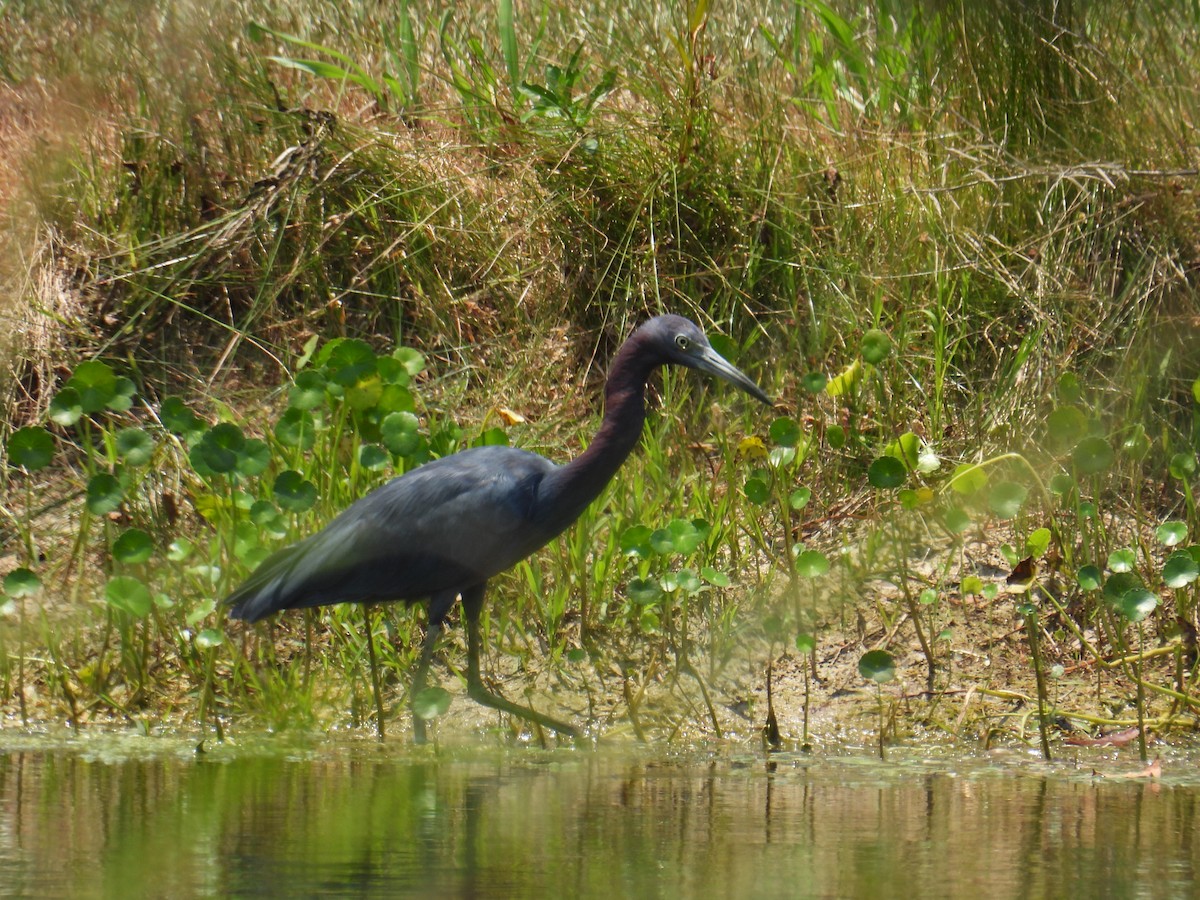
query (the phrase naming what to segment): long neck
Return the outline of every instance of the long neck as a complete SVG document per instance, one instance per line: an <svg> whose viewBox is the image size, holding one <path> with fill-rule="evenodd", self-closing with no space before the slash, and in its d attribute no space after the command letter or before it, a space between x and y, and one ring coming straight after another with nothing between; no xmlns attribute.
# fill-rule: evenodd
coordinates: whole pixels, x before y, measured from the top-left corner
<svg viewBox="0 0 1200 900"><path fill-rule="evenodd" d="M601 492L639 441L645 419L644 396L646 381L657 362L645 352L635 334L618 352L613 361L605 389L605 408L601 427L586 450L573 460L545 477L539 490L539 515L558 533L570 525Z"/></svg>

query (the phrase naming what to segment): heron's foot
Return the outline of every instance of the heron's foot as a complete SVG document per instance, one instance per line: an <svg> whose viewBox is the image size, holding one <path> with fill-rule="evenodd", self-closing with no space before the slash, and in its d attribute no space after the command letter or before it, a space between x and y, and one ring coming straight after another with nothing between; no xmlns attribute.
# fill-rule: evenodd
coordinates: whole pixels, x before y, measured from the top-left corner
<svg viewBox="0 0 1200 900"><path fill-rule="evenodd" d="M508 713L512 715L574 739L580 739L584 734L575 727L540 713L530 708L512 702L488 691L480 684L468 684L468 696L479 704Z"/></svg>

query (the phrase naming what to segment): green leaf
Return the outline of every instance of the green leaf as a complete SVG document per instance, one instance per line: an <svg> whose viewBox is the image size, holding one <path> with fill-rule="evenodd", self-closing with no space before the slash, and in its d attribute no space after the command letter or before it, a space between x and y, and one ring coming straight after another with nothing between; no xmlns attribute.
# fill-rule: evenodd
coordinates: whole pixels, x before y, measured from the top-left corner
<svg viewBox="0 0 1200 900"><path fill-rule="evenodd" d="M83 415L82 401L77 390L72 387L64 386L51 401L48 412L49 418L55 423L63 427L73 426Z"/></svg>
<svg viewBox="0 0 1200 900"><path fill-rule="evenodd" d="M194 641L197 648L204 650L212 649L216 647L221 646L224 642L224 634L218 629L209 628L201 630L195 637Z"/></svg>
<svg viewBox="0 0 1200 900"><path fill-rule="evenodd" d="M166 429L180 436L187 437L205 429L205 424L179 397L169 396L162 401L159 412L159 418Z"/></svg>
<svg viewBox="0 0 1200 900"><path fill-rule="evenodd" d="M261 474L267 470L271 461L270 447L263 441L257 438L252 438L246 440L239 455L236 468L238 473L246 477L253 477Z"/></svg>
<svg viewBox="0 0 1200 900"><path fill-rule="evenodd" d="M630 600L637 605L645 606L655 603L661 599L663 595L661 586L657 580L636 578L630 581L627 590Z"/></svg>
<svg viewBox="0 0 1200 900"><path fill-rule="evenodd" d="M1172 520L1161 524L1156 530L1156 536L1159 542L1167 547L1172 547L1181 543L1187 538L1188 528L1185 522Z"/></svg>
<svg viewBox="0 0 1200 900"><path fill-rule="evenodd" d="M1197 460L1194 453L1181 452L1173 455L1169 463L1169 471L1172 477L1178 480L1188 480L1196 474L1197 468Z"/></svg>
<svg viewBox="0 0 1200 900"><path fill-rule="evenodd" d="M810 654L814 652L816 648L816 640L813 635L806 633L800 633L795 640L795 646L798 652L802 654Z"/></svg>
<svg viewBox="0 0 1200 900"><path fill-rule="evenodd" d="M789 506L794 510L800 510L807 506L811 499L812 491L807 487L800 487L793 491L789 496Z"/></svg>
<svg viewBox="0 0 1200 900"><path fill-rule="evenodd" d="M1162 571L1163 583L1168 587L1174 589L1182 588L1194 581L1200 574L1200 567L1191 553L1185 550L1181 550L1171 554L1165 562Z"/></svg>
<svg viewBox="0 0 1200 900"><path fill-rule="evenodd" d="M123 489L119 481L114 475L107 473L103 473L93 476L88 483L86 489L86 507L93 515L104 516L119 509L124 499Z"/></svg>
<svg viewBox="0 0 1200 900"><path fill-rule="evenodd" d="M721 588L726 588L730 586L732 582L728 574L714 569L714 568L706 566L701 569L701 577L711 585Z"/></svg>
<svg viewBox="0 0 1200 900"><path fill-rule="evenodd" d="M796 573L802 577L813 578L826 574L829 570L830 566L828 558L821 552L813 550L804 550L796 557Z"/></svg>
<svg viewBox="0 0 1200 900"><path fill-rule="evenodd" d="M358 454L360 467L370 471L377 471L385 468L391 463L391 458L387 450L377 444L364 444L359 447Z"/></svg>
<svg viewBox="0 0 1200 900"><path fill-rule="evenodd" d="M1107 562L1107 566L1109 570L1115 573L1121 573L1133 571L1136 565L1136 557L1134 551L1128 548L1124 548L1113 551L1109 556Z"/></svg>
<svg viewBox="0 0 1200 900"><path fill-rule="evenodd" d="M874 460L868 468L868 481L872 486L882 489L888 489L900 487L904 483L907 473L904 463L892 456L883 456Z"/></svg>
<svg viewBox="0 0 1200 900"><path fill-rule="evenodd" d="M968 464L964 463L957 466L951 478L951 485L954 491L960 494L967 495L975 493L982 489L988 483L988 476L986 470L976 464Z"/></svg>
<svg viewBox="0 0 1200 900"><path fill-rule="evenodd" d="M325 387L326 383L323 375L315 369L307 369L302 371L297 375L289 392L289 404L291 408L308 411L320 407L325 403L326 397Z"/></svg>
<svg viewBox="0 0 1200 900"><path fill-rule="evenodd" d="M784 447L795 447L803 435L799 425L791 417L779 417L772 422L769 429L770 439L777 445Z"/></svg>
<svg viewBox="0 0 1200 900"><path fill-rule="evenodd" d="M171 541L167 548L166 556L169 561L178 563L186 560L195 550L195 545L191 540L185 537L180 537Z"/></svg>
<svg viewBox="0 0 1200 900"><path fill-rule="evenodd" d="M890 338L882 331L878 329L871 329L864 334L861 346L861 353L864 360L869 363L876 366L883 362L891 352L892 344Z"/></svg>
<svg viewBox="0 0 1200 900"><path fill-rule="evenodd" d="M204 435L198 447L200 456L211 471L220 474L230 473L237 467L240 456L246 444L246 439L240 428L232 423L221 423L210 428Z"/></svg>
<svg viewBox="0 0 1200 900"><path fill-rule="evenodd" d="M982 594L983 586L982 579L977 575L968 575L963 577L960 586L960 593L965 596Z"/></svg>
<svg viewBox="0 0 1200 900"><path fill-rule="evenodd" d="M826 440L830 448L836 450L844 448L847 442L847 436L844 426L834 424L827 427L825 432Z"/></svg>
<svg viewBox="0 0 1200 900"><path fill-rule="evenodd" d="M8 573L3 579L3 591L7 596L15 599L34 596L41 588L40 578L31 570L25 567L20 567Z"/></svg>
<svg viewBox="0 0 1200 900"><path fill-rule="evenodd" d="M39 426L27 426L19 429L11 434L7 442L8 463L31 472L39 470L49 465L53 458L55 447L54 437L47 431Z"/></svg>
<svg viewBox="0 0 1200 900"><path fill-rule="evenodd" d="M1131 622L1140 622L1149 616L1157 607L1159 603L1159 597L1154 593L1144 588L1140 587L1125 592L1116 605L1117 611Z"/></svg>
<svg viewBox="0 0 1200 900"><path fill-rule="evenodd" d="M768 486L764 480L756 477L751 477L745 482L744 489L744 494L749 501L755 504L760 505L766 502L770 497L770 491Z"/></svg>
<svg viewBox="0 0 1200 900"><path fill-rule="evenodd" d="M626 528L619 538L619 546L623 554L644 558L650 558L654 553L650 543L652 531L648 526L640 524Z"/></svg>
<svg viewBox="0 0 1200 900"><path fill-rule="evenodd" d="M89 414L103 411L117 395L117 378L110 366L98 359L82 362L76 369L66 384L77 392L82 411Z"/></svg>
<svg viewBox="0 0 1200 900"><path fill-rule="evenodd" d="M989 507L994 514L1003 519L1010 519L1017 516L1028 492L1025 486L1016 482L1004 481L995 485L989 495L988 501Z"/></svg>
<svg viewBox="0 0 1200 900"><path fill-rule="evenodd" d="M276 477L273 487L274 494L281 508L294 512L301 512L313 507L318 497L316 486L312 482L307 480L298 472L294 470L286 470Z"/></svg>
<svg viewBox="0 0 1200 900"><path fill-rule="evenodd" d="M403 411L389 413L380 424L381 438L385 447L395 456L405 458L413 454L419 445L419 420L412 412Z"/></svg>
<svg viewBox="0 0 1200 900"><path fill-rule="evenodd" d="M1072 459L1077 470L1081 473L1087 475L1094 475L1106 471L1113 463L1115 455L1111 446L1107 440L1098 436L1091 436L1084 439L1078 443L1072 453Z"/></svg>
<svg viewBox="0 0 1200 900"><path fill-rule="evenodd" d="M427 687L413 697L412 708L413 713L422 719L429 721L445 714L451 705L452 697L445 689L438 687Z"/></svg>
<svg viewBox="0 0 1200 900"><path fill-rule="evenodd" d="M942 521L945 528L952 534L960 534L971 526L972 520L969 514L964 510L958 507L949 507L944 513L942 517Z"/></svg>
<svg viewBox="0 0 1200 900"><path fill-rule="evenodd" d="M314 419L308 411L296 408L289 408L280 418L274 429L274 433L277 440L286 447L302 449L306 451L312 449L315 442L315 435L316 429Z"/></svg>
<svg viewBox="0 0 1200 900"><path fill-rule="evenodd" d="M1033 556L1035 559L1040 558L1046 553L1049 547L1052 535L1049 529L1045 527L1040 527L1032 532L1026 539L1025 545L1028 555Z"/></svg>
<svg viewBox="0 0 1200 900"><path fill-rule="evenodd" d="M818 394L825 390L828 383L828 377L822 372L813 371L808 373L802 377L801 382L802 387L810 394Z"/></svg>
<svg viewBox="0 0 1200 900"><path fill-rule="evenodd" d="M126 564L140 564L146 562L153 556L154 548L153 540L145 531L135 528L130 528L121 534L112 545L113 558L119 562Z"/></svg>
<svg viewBox="0 0 1200 900"><path fill-rule="evenodd" d="M1100 570L1095 565L1081 565L1078 572L1075 575L1075 582L1078 583L1080 588L1086 590L1098 590L1104 586L1104 576L1100 574Z"/></svg>
<svg viewBox="0 0 1200 900"><path fill-rule="evenodd" d="M134 466L139 466L148 463L152 457L155 448L154 441L150 434L142 428L134 427L126 427L117 432L115 436L115 447L118 453L127 464Z"/></svg>
<svg viewBox="0 0 1200 900"><path fill-rule="evenodd" d="M891 654L884 650L872 650L863 655L859 662L858 668L860 673L865 679L881 684L894 680L896 672L895 662Z"/></svg>
<svg viewBox="0 0 1200 900"><path fill-rule="evenodd" d="M121 575L109 580L105 588L105 594L108 604L137 618L143 618L150 613L153 603L150 591L142 581L133 576Z"/></svg>
<svg viewBox="0 0 1200 900"><path fill-rule="evenodd" d="M409 375L414 377L425 369L425 362L424 358L420 352L412 348L406 347L400 347L393 352L392 356L401 362Z"/></svg>

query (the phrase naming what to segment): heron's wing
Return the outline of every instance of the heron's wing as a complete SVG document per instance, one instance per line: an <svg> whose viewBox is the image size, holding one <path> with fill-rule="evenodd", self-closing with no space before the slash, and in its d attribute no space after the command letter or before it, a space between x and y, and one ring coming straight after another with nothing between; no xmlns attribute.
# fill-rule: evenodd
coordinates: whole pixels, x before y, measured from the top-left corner
<svg viewBox="0 0 1200 900"><path fill-rule="evenodd" d="M499 446L467 451L430 463L389 482L352 505L320 532L269 557L227 601L234 616L254 621L280 609L337 603L419 599L441 590L462 589L480 583L537 548L527 548L536 527L530 520L539 480L554 465L534 454Z"/></svg>

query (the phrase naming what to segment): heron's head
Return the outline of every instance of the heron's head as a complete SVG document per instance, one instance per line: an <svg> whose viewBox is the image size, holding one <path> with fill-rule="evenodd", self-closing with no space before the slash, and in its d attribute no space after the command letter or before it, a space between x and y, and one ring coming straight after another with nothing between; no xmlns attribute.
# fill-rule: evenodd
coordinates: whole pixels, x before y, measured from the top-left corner
<svg viewBox="0 0 1200 900"><path fill-rule="evenodd" d="M652 345L663 357L666 363L680 365L706 372L732 384L766 404L772 403L769 396L751 379L713 349L703 331L689 319L675 315L662 315L648 321L639 330L647 332Z"/></svg>

